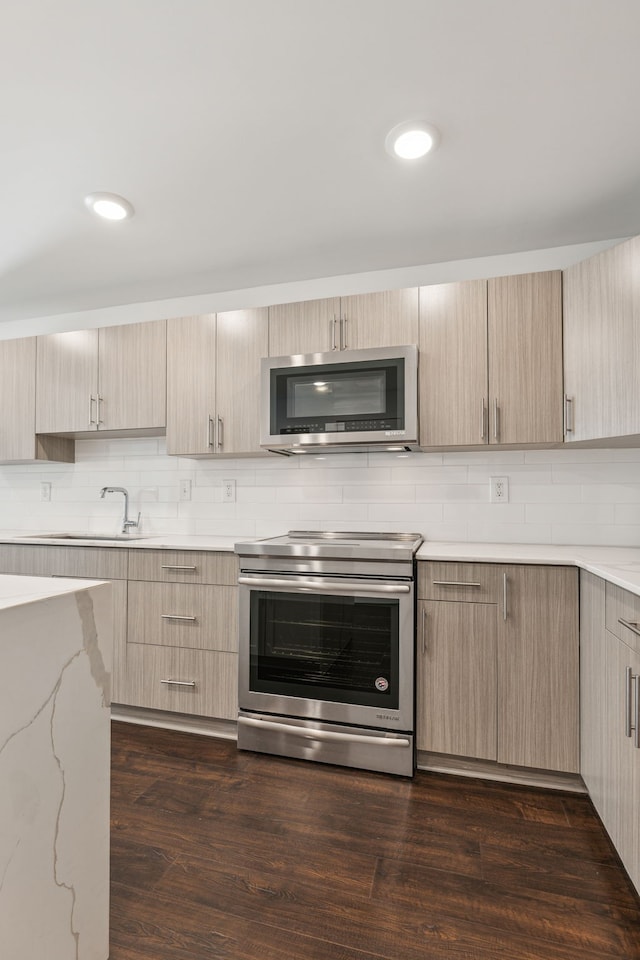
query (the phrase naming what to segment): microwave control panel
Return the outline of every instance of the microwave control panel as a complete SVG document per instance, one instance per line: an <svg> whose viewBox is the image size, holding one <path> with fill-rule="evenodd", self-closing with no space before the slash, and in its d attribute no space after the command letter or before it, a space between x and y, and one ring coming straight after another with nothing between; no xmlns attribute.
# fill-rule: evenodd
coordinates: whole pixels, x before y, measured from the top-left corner
<svg viewBox="0 0 640 960"><path fill-rule="evenodd" d="M398 425L396 419L377 420L367 419L369 420L349 421L318 422L286 427L281 429L280 434L306 434L348 432L395 430Z"/></svg>

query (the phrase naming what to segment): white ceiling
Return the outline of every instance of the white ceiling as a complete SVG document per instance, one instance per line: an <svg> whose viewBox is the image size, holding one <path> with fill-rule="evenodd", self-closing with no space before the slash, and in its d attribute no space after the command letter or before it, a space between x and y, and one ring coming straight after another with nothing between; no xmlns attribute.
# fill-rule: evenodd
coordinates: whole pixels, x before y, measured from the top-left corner
<svg viewBox="0 0 640 960"><path fill-rule="evenodd" d="M127 0L11 0L0 5L0 320L8 321L120 304L584 242L640 233L640 2L634 0ZM392 160L384 151L384 136L393 125L416 116L440 128L441 146L429 159L412 165ZM119 224L96 222L83 206L84 195L100 189L124 194L137 209L133 220Z"/></svg>

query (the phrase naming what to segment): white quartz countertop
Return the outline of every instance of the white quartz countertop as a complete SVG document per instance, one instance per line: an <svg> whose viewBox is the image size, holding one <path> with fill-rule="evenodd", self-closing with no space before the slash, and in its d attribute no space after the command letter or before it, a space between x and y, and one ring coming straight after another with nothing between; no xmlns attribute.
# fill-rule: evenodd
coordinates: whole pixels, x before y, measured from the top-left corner
<svg viewBox="0 0 640 960"><path fill-rule="evenodd" d="M640 548L590 545L558 545L536 544L425 541L417 553L417 560L427 560L558 565L572 565L591 572L640 596ZM134 540L111 540L100 537L92 538L91 532L81 539L56 538L56 531L35 533L17 530L0 531L0 543L38 544L138 549L163 549L193 551L234 551L234 543L251 539L246 536L184 535L156 535ZM75 581L80 584L87 581Z"/></svg>
<svg viewBox="0 0 640 960"><path fill-rule="evenodd" d="M27 604L55 597L88 589L103 581L81 579L63 578L35 577L12 575L0 575L0 610Z"/></svg>
<svg viewBox="0 0 640 960"><path fill-rule="evenodd" d="M640 596L640 548L607 546L492 543L440 542L424 542L417 554L418 560L432 560L464 562L481 562L577 566Z"/></svg>
<svg viewBox="0 0 640 960"><path fill-rule="evenodd" d="M0 531L0 543L23 543L74 546L90 546L110 548L145 549L162 549L224 551L233 552L235 542L251 538L207 535L157 535L135 539L109 539L108 533L97 535L91 531L81 536L75 533L73 538L62 536L56 538L56 531L49 532L45 531L30 533L23 531L6 531Z"/></svg>

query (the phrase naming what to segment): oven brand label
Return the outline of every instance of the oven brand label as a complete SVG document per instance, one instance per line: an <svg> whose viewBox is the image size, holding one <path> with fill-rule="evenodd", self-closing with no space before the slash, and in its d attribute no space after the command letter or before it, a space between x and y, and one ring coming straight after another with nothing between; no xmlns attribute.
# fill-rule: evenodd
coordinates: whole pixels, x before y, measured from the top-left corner
<svg viewBox="0 0 640 960"><path fill-rule="evenodd" d="M375 681L375 685L376 689L380 692L386 692L389 686L389 681L384 677L378 677Z"/></svg>

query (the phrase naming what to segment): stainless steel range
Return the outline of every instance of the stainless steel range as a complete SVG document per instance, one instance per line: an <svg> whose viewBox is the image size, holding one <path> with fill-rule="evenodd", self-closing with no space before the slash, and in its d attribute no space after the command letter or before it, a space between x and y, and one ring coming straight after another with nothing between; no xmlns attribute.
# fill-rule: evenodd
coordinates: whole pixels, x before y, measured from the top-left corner
<svg viewBox="0 0 640 960"><path fill-rule="evenodd" d="M414 773L414 555L423 539L419 534L343 533L292 531L285 536L235 545L240 561L240 616L238 748L410 776Z"/></svg>

